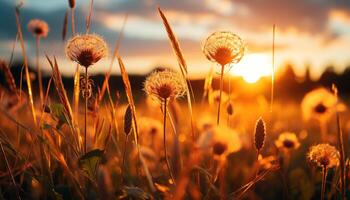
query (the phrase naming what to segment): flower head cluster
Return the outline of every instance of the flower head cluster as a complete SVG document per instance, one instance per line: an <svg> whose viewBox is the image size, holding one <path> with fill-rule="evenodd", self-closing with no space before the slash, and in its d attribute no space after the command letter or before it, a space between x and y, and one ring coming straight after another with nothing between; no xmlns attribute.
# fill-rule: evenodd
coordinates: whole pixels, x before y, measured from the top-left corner
<svg viewBox="0 0 350 200"><path fill-rule="evenodd" d="M184 95L186 91L186 83L180 73L167 69L163 70L154 72L146 78L146 80L144 84L144 89L147 94L155 100L161 102L165 101L163 100L168 100L175 99Z"/></svg>
<svg viewBox="0 0 350 200"><path fill-rule="evenodd" d="M275 142L275 144L277 147L278 148L286 150L290 150L299 148L300 144L298 139L295 133L289 132L284 132L280 134L278 139Z"/></svg>
<svg viewBox="0 0 350 200"><path fill-rule="evenodd" d="M88 34L84 35L78 35L69 40L66 45L65 52L67 57L71 60L87 68L88 67L94 64L100 60L101 59L107 56L108 52L108 48L106 43L102 37L95 35Z"/></svg>
<svg viewBox="0 0 350 200"><path fill-rule="evenodd" d="M318 88L306 94L303 99L301 105L304 120L316 119L321 121L325 121L329 119L335 111L341 111L345 110L345 105L341 104L343 103L338 103L337 99L331 92L324 88Z"/></svg>
<svg viewBox="0 0 350 200"><path fill-rule="evenodd" d="M339 156L340 158L339 152L335 147L328 144L321 144L313 146L309 149L307 156L307 157L310 161L316 164L321 167L331 168L339 165Z"/></svg>
<svg viewBox="0 0 350 200"><path fill-rule="evenodd" d="M215 32L208 37L205 42L202 48L204 54L209 60L217 63L223 66L230 63L238 63L242 58L244 54L245 50L245 45L242 39L238 36L237 35L230 32L224 31L217 31L219 32Z"/></svg>
<svg viewBox="0 0 350 200"><path fill-rule="evenodd" d="M49 28L48 24L44 21L39 19L33 19L29 21L27 25L28 30L35 36L38 37L46 37L48 35L49 29Z"/></svg>

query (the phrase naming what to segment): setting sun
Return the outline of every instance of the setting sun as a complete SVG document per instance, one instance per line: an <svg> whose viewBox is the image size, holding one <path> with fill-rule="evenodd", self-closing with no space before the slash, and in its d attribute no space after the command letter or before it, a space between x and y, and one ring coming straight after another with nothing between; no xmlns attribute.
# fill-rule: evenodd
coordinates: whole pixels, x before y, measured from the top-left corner
<svg viewBox="0 0 350 200"><path fill-rule="evenodd" d="M230 72L231 74L236 76L240 76L248 83L254 83L256 82L262 77L271 75L271 62L270 58L268 54L248 54L242 59L240 63L236 64Z"/></svg>

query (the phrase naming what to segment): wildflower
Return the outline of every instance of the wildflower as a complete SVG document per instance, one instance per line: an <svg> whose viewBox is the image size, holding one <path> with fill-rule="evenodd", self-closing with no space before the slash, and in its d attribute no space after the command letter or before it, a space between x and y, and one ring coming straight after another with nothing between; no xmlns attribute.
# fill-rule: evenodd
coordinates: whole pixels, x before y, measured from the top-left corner
<svg viewBox="0 0 350 200"><path fill-rule="evenodd" d="M49 27L47 23L45 21L38 19L33 19L29 21L27 25L28 30L36 37L45 37L47 36L49 31Z"/></svg>
<svg viewBox="0 0 350 200"><path fill-rule="evenodd" d="M203 133L202 133L197 142L197 145L203 150L209 150L217 157L224 157L228 155L229 154L239 151L241 148L241 142L239 137L236 131L226 126L218 126L216 127L211 129Z"/></svg>
<svg viewBox="0 0 350 200"><path fill-rule="evenodd" d="M339 156L340 156L338 151L335 147L328 144L320 144L311 147L307 155L308 160L316 164L320 167L327 168L331 168L339 165Z"/></svg>
<svg viewBox="0 0 350 200"><path fill-rule="evenodd" d="M220 32L215 32L208 37L205 42L202 49L206 57L211 61L219 63L221 66L225 66L226 64L233 63L238 63L244 55L245 47L243 40L238 36L237 35L230 32L224 31L218 31Z"/></svg>
<svg viewBox="0 0 350 200"><path fill-rule="evenodd" d="M290 150L299 148L300 144L297 137L295 133L289 132L284 132L280 134L278 138L275 142L276 147L281 149Z"/></svg>
<svg viewBox="0 0 350 200"><path fill-rule="evenodd" d="M301 104L302 112L304 120L316 119L323 122L328 120L334 113L336 111L342 111L346 109L344 104L340 103L337 102L337 98L330 92L324 88L318 88L306 94L303 99Z"/></svg>
<svg viewBox="0 0 350 200"><path fill-rule="evenodd" d="M177 72L167 69L166 69L162 71L157 71L148 76L144 84L144 89L147 94L155 100L160 101L158 102L163 102L164 100L175 99L184 95L186 91L186 84L181 75Z"/></svg>
<svg viewBox="0 0 350 200"><path fill-rule="evenodd" d="M99 61L101 59L107 56L108 50L107 45L103 38L100 38L102 37L95 35L88 34L84 35L79 35L74 37L67 42L65 50L66 56L71 60L87 68L92 65Z"/></svg>

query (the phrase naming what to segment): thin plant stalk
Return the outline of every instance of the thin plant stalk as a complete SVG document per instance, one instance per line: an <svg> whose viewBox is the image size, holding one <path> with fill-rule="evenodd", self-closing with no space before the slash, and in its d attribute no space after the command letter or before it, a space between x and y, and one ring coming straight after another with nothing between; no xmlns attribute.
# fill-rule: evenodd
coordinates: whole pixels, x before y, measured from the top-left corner
<svg viewBox="0 0 350 200"><path fill-rule="evenodd" d="M271 96L270 109L271 114L273 109L274 95L274 81L275 65L275 23L273 26L273 30L272 47L272 66L271 83Z"/></svg>
<svg viewBox="0 0 350 200"><path fill-rule="evenodd" d="M71 8L71 29L73 37L75 34L75 19L74 14L75 16L74 12L75 14L74 10L75 12L75 8Z"/></svg>
<svg viewBox="0 0 350 200"><path fill-rule="evenodd" d="M223 87L223 79L224 69L224 65L221 66L220 82L220 92L219 101L217 115L217 125L219 125L220 117L221 102Z"/></svg>
<svg viewBox="0 0 350 200"><path fill-rule="evenodd" d="M1 149L5 162L6 166L11 178L12 184L13 182L15 189L16 187L16 195L19 200L21 200L21 197L20 197L16 182L15 181L13 174L9 165L9 163L4 150L1 140L0 142Z"/></svg>
<svg viewBox="0 0 350 200"><path fill-rule="evenodd" d="M326 182L327 172L327 168L325 165L322 170L322 187L321 196L321 200L324 200L325 193L326 189Z"/></svg>
<svg viewBox="0 0 350 200"><path fill-rule="evenodd" d="M39 57L40 41L40 37L38 36L36 36L36 62L37 70L38 80L39 88L40 102L42 107L43 105L44 100L43 89L42 76L41 69L39 61Z"/></svg>
<svg viewBox="0 0 350 200"><path fill-rule="evenodd" d="M121 183L123 183L124 170L125 166L126 151L127 147L128 135L126 135L124 145L123 156L122 160L121 175Z"/></svg>
<svg viewBox="0 0 350 200"><path fill-rule="evenodd" d="M163 141L165 157L168 170L170 177L173 183L175 184L175 181L171 171L170 165L167 155L166 138L166 121L167 105L167 99L165 98L163 102L163 110L164 114L163 121Z"/></svg>
<svg viewBox="0 0 350 200"><path fill-rule="evenodd" d="M84 122L85 120L84 127L84 154L88 153L87 152L87 113L88 101L88 97L86 93L87 92L89 91L86 91L84 95L85 100L84 115ZM88 69L89 68L85 67L85 90L88 90Z"/></svg>
<svg viewBox="0 0 350 200"><path fill-rule="evenodd" d="M346 181L345 164L345 153L344 149L343 136L342 131L340 125L340 117L338 112L337 114L337 124L338 134L338 138L340 157L340 186L342 198L343 200L347 199L345 198L346 192Z"/></svg>

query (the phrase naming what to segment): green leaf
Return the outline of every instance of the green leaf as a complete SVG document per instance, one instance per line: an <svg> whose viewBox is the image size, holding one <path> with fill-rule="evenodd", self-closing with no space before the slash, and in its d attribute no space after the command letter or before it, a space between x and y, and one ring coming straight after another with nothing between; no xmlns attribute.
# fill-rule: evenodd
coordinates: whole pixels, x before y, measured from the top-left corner
<svg viewBox="0 0 350 200"><path fill-rule="evenodd" d="M95 149L87 153L80 158L79 157L78 163L80 168L84 173L86 176L92 180L95 180L96 178L97 170L101 159L104 151L99 149Z"/></svg>
<svg viewBox="0 0 350 200"><path fill-rule="evenodd" d="M56 128L59 129L59 128L63 126L61 125L68 124L67 116L65 110L64 106L61 104L52 104L48 107L50 107L50 112L52 117L58 121Z"/></svg>

